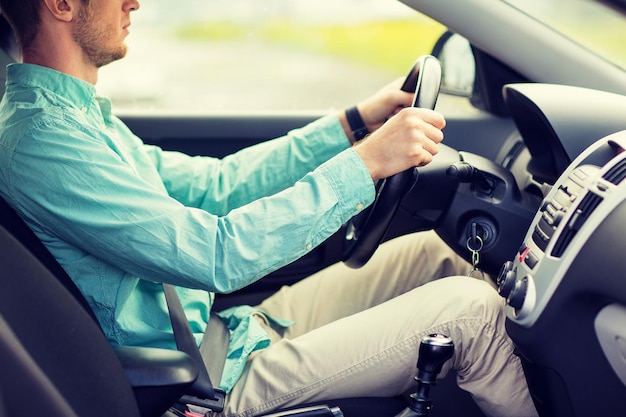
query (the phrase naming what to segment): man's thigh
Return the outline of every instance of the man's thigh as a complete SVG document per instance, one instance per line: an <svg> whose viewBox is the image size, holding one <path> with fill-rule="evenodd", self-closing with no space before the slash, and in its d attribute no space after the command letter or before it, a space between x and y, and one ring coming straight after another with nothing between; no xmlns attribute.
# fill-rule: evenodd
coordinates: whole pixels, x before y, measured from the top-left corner
<svg viewBox="0 0 626 417"><path fill-rule="evenodd" d="M285 337L296 337L318 327L377 305L431 281L446 276L466 274L471 268L469 264L455 253L432 231L428 231L402 236L382 244L369 262L361 269L352 269L339 262L307 278L292 286L284 287L275 294L264 301L259 307L272 316L293 320L297 323L286 330Z"/></svg>

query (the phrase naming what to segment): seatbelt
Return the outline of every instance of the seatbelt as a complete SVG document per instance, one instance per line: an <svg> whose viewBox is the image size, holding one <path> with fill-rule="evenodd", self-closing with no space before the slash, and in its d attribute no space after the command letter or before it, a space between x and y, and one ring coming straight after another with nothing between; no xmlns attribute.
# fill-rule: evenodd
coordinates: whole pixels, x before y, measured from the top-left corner
<svg viewBox="0 0 626 417"><path fill-rule="evenodd" d="M207 408L214 411L221 412L224 406L225 392L213 385L186 317L175 287L169 284L163 283L162 285L168 307L171 322L178 350L188 354L197 362L199 373L198 378L190 389L190 395L184 395L179 402ZM228 332L224 338L222 334L215 334L214 337L204 338L213 342L212 344L216 351L216 357L220 359L225 357L228 346ZM220 327L224 332L225 326L220 326L219 317L211 315L206 331L207 333Z"/></svg>
<svg viewBox="0 0 626 417"><path fill-rule="evenodd" d="M230 332L220 317L211 310L209 321L199 348L201 357L205 360L205 364L209 375L213 375L219 385L228 351L230 338ZM206 360L203 358L211 358Z"/></svg>

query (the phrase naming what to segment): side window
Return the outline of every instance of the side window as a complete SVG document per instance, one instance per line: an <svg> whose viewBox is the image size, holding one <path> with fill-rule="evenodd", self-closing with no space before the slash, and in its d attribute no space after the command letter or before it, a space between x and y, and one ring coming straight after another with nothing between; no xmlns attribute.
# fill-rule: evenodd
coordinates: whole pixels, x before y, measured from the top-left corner
<svg viewBox="0 0 626 417"><path fill-rule="evenodd" d="M251 0L185 0L176 3L144 2L140 10L132 14L127 57L102 69L97 87L100 94L110 97L117 111L152 110L197 112L250 111L307 111L346 107L366 97L393 79L405 75L417 57L431 52L437 40L445 31L445 27L398 2L373 0L269 0L262 2Z"/></svg>

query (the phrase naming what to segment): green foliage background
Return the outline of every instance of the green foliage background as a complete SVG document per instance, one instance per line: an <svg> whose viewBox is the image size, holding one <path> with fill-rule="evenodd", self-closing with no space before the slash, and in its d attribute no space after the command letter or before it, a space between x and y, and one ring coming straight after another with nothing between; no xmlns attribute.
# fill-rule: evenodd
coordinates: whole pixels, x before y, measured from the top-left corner
<svg viewBox="0 0 626 417"><path fill-rule="evenodd" d="M217 41L255 39L283 46L303 49L322 54L330 54L346 59L351 59L363 64L388 69L394 72L403 71L412 64L411 59L425 53L430 53L436 41L445 32L445 27L421 14L417 19L405 19L347 24L312 24L306 25L287 19L278 18L265 23L251 26L232 22L200 22L178 29L176 35L184 40ZM620 66L626 69L626 30L611 27L612 30L594 30L588 25L572 27L560 27L567 33L582 44Z"/></svg>
<svg viewBox="0 0 626 417"><path fill-rule="evenodd" d="M409 19L336 25L313 24L304 26L289 20L276 19L267 23L253 27L229 22L210 22L194 24L177 30L177 36L186 40L205 41L220 41L254 39L289 48L296 48L322 54L329 54L346 59L350 59L362 64L381 68L401 73L411 66L413 59L421 54L430 53L436 41L445 31L445 27L431 20L425 19Z"/></svg>

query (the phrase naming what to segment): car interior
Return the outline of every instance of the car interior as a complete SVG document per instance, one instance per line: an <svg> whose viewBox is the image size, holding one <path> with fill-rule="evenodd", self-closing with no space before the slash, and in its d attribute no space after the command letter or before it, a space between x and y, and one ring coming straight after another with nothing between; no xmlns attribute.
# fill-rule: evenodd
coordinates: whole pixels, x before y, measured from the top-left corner
<svg viewBox="0 0 626 417"><path fill-rule="evenodd" d="M507 331L516 345L534 403L541 417L615 415L626 393L626 332L621 324L626 318L626 286L623 282L626 216L626 118L626 78L623 71L590 59L583 50L545 35L546 28L494 1L457 14L449 11L460 6L454 1L401 0L405 4L446 23L449 30L431 52L444 66L443 51L454 33L469 34L477 72L471 102L479 110L466 115L447 117L446 139L433 163L410 172L411 185L389 197L395 204L392 215L382 221L382 231L366 249L366 253L383 241L408 233L433 230L456 252L470 259L474 251L480 253L480 269L496 279L499 292L506 301ZM5 201L0 201L0 260L2 267L0 294L0 417L17 417L40 413L51 416L184 416L174 405L189 395L200 374L195 361L185 352L129 347L111 348L86 301L50 253ZM283 115L197 115L127 114L119 116L146 142L192 154L221 157L243 147L277 136L316 119L317 115L295 114ZM311 416L484 416L468 394L457 387L452 373L416 396L430 404L420 415L415 407L416 391L394 398L369 397L341 399L275 412L272 416L294 415ZM349 224L305 257L239 292L217 297L216 309L244 303L254 305L271 293L333 263L352 259ZM473 21L491 21L495 31L514 28L513 19L528 19L522 36L509 36L494 46L489 33L470 27ZM10 26L0 18L0 60L3 64L20 61ZM540 60L559 50L559 74L549 72ZM431 73L425 68L417 76Z"/></svg>

